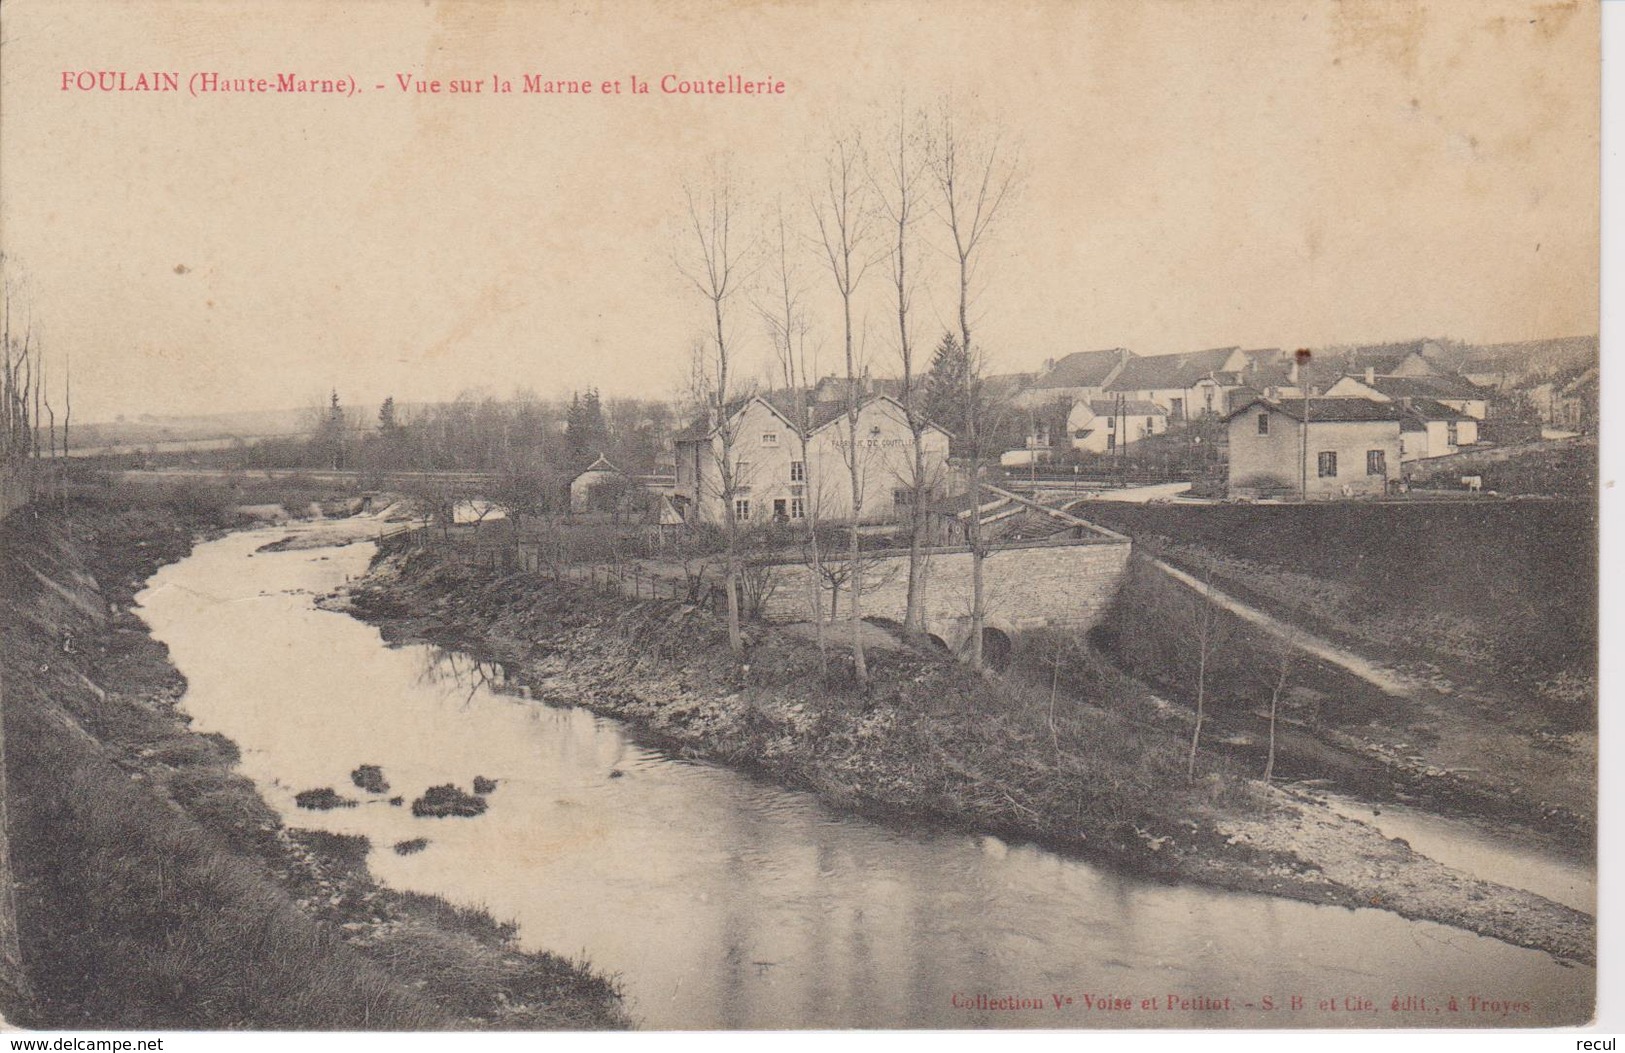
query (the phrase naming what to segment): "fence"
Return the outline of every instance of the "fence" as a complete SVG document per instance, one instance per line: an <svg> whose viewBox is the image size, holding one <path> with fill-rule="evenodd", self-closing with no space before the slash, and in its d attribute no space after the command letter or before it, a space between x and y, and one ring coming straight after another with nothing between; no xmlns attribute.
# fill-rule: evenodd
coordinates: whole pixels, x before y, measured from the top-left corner
<svg viewBox="0 0 1625 1053"><path fill-rule="evenodd" d="M530 541L503 531L447 531L437 527L412 527L379 536L378 543L380 553L395 554L410 550L434 550L438 555L466 566L487 568L511 574L524 573L552 582L568 581L586 584L598 592L648 600L670 600L719 608L726 596L724 586L705 573L677 575L651 573L635 562L573 562L556 558L545 541Z"/></svg>

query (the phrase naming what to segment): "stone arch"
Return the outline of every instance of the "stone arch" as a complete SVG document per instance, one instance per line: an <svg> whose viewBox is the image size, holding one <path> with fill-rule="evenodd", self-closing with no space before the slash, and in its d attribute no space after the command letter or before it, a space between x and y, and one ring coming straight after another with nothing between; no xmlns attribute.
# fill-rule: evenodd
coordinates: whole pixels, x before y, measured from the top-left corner
<svg viewBox="0 0 1625 1053"><path fill-rule="evenodd" d="M982 657L984 665L998 672L1004 671L1009 665L1013 651L1013 641L1005 631L997 627L987 626L982 630Z"/></svg>

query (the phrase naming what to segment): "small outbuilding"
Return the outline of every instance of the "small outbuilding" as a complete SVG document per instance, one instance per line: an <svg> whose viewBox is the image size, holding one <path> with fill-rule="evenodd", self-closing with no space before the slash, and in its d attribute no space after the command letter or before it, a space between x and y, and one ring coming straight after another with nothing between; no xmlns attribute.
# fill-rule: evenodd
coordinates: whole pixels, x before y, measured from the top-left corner
<svg viewBox="0 0 1625 1053"><path fill-rule="evenodd" d="M1225 417L1228 430L1228 491L1231 497L1296 497L1305 500L1381 496L1400 480L1401 429L1406 413L1399 404L1366 399L1320 397L1276 402L1260 398L1251 400Z"/></svg>
<svg viewBox="0 0 1625 1053"><path fill-rule="evenodd" d="M580 514L593 510L593 490L600 487L611 486L618 490L624 490L628 481L626 476L601 454L572 481L570 487L570 506L572 514Z"/></svg>

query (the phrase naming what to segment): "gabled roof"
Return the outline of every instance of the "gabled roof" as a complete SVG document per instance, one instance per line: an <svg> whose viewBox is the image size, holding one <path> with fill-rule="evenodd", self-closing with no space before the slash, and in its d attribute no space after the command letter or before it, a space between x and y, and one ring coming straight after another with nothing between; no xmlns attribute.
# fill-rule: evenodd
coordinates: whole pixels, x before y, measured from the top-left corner
<svg viewBox="0 0 1625 1053"><path fill-rule="evenodd" d="M1492 393L1460 377L1426 376L1402 377L1376 376L1369 384L1361 377L1353 377L1359 382L1390 398L1459 399L1489 399Z"/></svg>
<svg viewBox="0 0 1625 1053"><path fill-rule="evenodd" d="M838 421L845 419L850 408L844 401L840 402L816 404L813 408L813 419L808 430L809 436ZM885 402L892 404L901 415L906 415L907 410L899 400L889 395L880 394L868 396L859 400L858 409L860 414L876 403ZM927 425L947 435L947 430L928 420Z"/></svg>
<svg viewBox="0 0 1625 1053"><path fill-rule="evenodd" d="M1027 388L1034 383L1034 373L1014 373L1012 374L998 374L985 377L982 382L982 390L990 398L996 400L1006 399Z"/></svg>
<svg viewBox="0 0 1625 1053"><path fill-rule="evenodd" d="M1125 416L1166 416L1169 410L1149 400L1133 399L1124 399L1120 407L1115 399L1095 399L1088 402L1090 410L1098 417L1109 417L1121 411Z"/></svg>
<svg viewBox="0 0 1625 1053"><path fill-rule="evenodd" d="M753 402L759 402L782 420L786 426L794 429L793 409L783 393L771 393L766 395L758 394L737 398L727 403L726 416L730 420L738 416ZM707 416L699 416L682 429L672 434L673 443L702 442L716 433L718 425L712 424Z"/></svg>
<svg viewBox="0 0 1625 1053"><path fill-rule="evenodd" d="M1425 338L1401 342L1351 347L1341 351L1341 357L1345 368L1350 372L1362 372L1367 369L1372 369L1379 374L1390 373L1413 354L1425 358L1424 349L1436 342ZM1338 349L1327 349L1328 355L1336 357Z"/></svg>
<svg viewBox="0 0 1625 1053"><path fill-rule="evenodd" d="M751 403L761 403L793 431L799 430L794 422L797 411L794 392L780 391L754 395L734 400L728 404L728 419L737 418ZM808 436L845 417L848 411L848 403L843 399L807 404L807 411L809 419L806 431ZM701 416L673 435L673 443L703 442L716 434L717 428ZM883 401L893 404L900 413L907 413L902 403L891 395L866 395L859 400L859 413L876 403ZM931 421L929 426L948 435L947 430Z"/></svg>
<svg viewBox="0 0 1625 1053"><path fill-rule="evenodd" d="M1222 369L1231 357L1241 349L1235 347L1227 347L1179 354L1129 358L1121 371L1105 388L1109 391L1124 391L1189 388L1203 377Z"/></svg>
<svg viewBox="0 0 1625 1053"><path fill-rule="evenodd" d="M1409 399L1400 406L1413 417L1427 421L1470 421L1475 419L1434 400L1422 398L1423 399Z"/></svg>
<svg viewBox="0 0 1625 1053"><path fill-rule="evenodd" d="M1395 403L1387 403L1361 398L1312 397L1308 401L1309 423L1335 423L1401 421L1405 416L1404 408ZM1254 398L1222 418L1227 421L1246 413L1254 407L1261 406L1297 421L1304 420L1304 400L1294 399L1277 402L1262 398Z"/></svg>
<svg viewBox="0 0 1625 1053"><path fill-rule="evenodd" d="M607 460L606 456L600 453L596 459L585 469L579 474L583 475L597 471L605 471L620 474L620 470Z"/></svg>
<svg viewBox="0 0 1625 1053"><path fill-rule="evenodd" d="M1132 352L1122 348L1077 352L1061 358L1047 371L1038 376L1032 383L1033 388L1047 389L1101 386L1121 362L1134 358Z"/></svg>

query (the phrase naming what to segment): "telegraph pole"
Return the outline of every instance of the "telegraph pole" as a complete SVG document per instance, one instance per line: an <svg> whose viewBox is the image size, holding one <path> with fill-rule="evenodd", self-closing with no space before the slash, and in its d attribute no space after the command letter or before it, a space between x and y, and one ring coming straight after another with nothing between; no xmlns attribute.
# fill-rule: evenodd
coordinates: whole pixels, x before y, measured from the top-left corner
<svg viewBox="0 0 1625 1053"><path fill-rule="evenodd" d="M1295 358L1298 368L1298 383L1302 400L1300 475L1300 500L1307 503L1307 467L1310 408L1310 400L1308 382L1308 368L1312 353L1308 348L1300 348L1295 353Z"/></svg>

